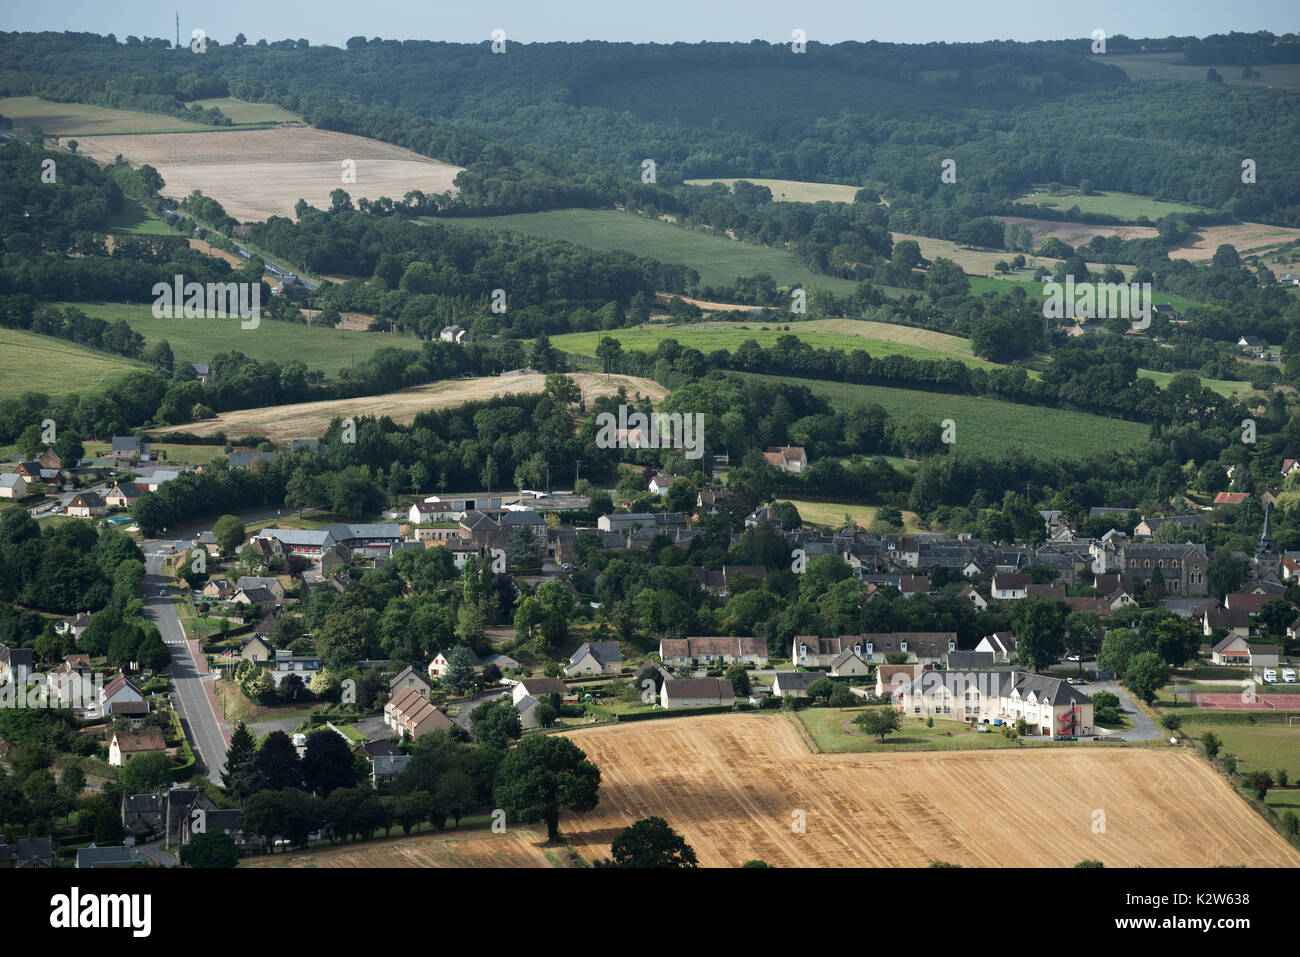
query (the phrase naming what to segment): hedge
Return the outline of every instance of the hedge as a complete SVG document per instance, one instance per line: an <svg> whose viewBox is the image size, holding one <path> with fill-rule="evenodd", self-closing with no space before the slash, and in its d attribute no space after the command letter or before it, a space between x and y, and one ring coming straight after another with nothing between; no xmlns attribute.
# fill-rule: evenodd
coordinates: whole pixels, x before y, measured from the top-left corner
<svg viewBox="0 0 1300 957"><path fill-rule="evenodd" d="M674 717L723 713L730 713L736 709L731 706L701 706L700 707L669 709L663 709L656 711L622 714L618 716L618 723L649 720Z"/></svg>

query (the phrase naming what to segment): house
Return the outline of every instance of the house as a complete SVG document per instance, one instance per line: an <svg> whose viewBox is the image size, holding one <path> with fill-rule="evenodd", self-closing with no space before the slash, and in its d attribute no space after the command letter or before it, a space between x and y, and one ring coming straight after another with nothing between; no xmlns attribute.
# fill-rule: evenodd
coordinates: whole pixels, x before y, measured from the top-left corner
<svg viewBox="0 0 1300 957"><path fill-rule="evenodd" d="M113 436L111 440L111 446L106 456L116 459L138 459L145 462L151 458L151 445L134 436Z"/></svg>
<svg viewBox="0 0 1300 957"><path fill-rule="evenodd" d="M661 661L666 665L675 667L699 664L709 665L716 664L728 665L738 662L760 668L767 665L768 655L765 639L750 636L746 637L690 637L679 639L662 639L659 648Z"/></svg>
<svg viewBox="0 0 1300 957"><path fill-rule="evenodd" d="M791 447L770 447L764 453L764 457L769 464L781 470L797 474L802 472L806 468L808 463L805 447L789 446Z"/></svg>
<svg viewBox="0 0 1300 957"><path fill-rule="evenodd" d="M439 335L441 341L457 343L463 343L467 340L468 331L456 324L452 324L442 328Z"/></svg>
<svg viewBox="0 0 1300 957"><path fill-rule="evenodd" d="M53 868L55 860L55 851L53 839L47 837L37 837L33 838L22 838L17 841L16 855L17 867L21 869L36 869Z"/></svg>
<svg viewBox="0 0 1300 957"><path fill-rule="evenodd" d="M306 685L311 679L321 668L321 658L316 655L296 655L285 649L277 649L273 657L271 676L278 688L291 674L296 674Z"/></svg>
<svg viewBox="0 0 1300 957"><path fill-rule="evenodd" d="M859 654L855 653L852 648L845 648L836 658L832 664L830 674L837 677L842 676L864 676L870 672L870 667Z"/></svg>
<svg viewBox="0 0 1300 957"><path fill-rule="evenodd" d="M115 767L121 767L132 757L138 754L154 752L166 752L166 746L161 729L145 729L115 733L110 743L108 764Z"/></svg>
<svg viewBox="0 0 1300 957"><path fill-rule="evenodd" d="M200 597L210 600L228 600L234 593L234 589L226 578L211 578L199 592Z"/></svg>
<svg viewBox="0 0 1300 957"><path fill-rule="evenodd" d="M269 662L275 658L275 648L260 635L255 634L242 642L239 652L239 661L251 661L258 664Z"/></svg>
<svg viewBox="0 0 1300 957"><path fill-rule="evenodd" d="M1234 636L1244 639L1248 637L1250 632L1250 613L1240 609L1234 610L1215 605L1206 608L1202 616L1203 634L1209 638L1217 629L1227 629Z"/></svg>
<svg viewBox="0 0 1300 957"><path fill-rule="evenodd" d="M1018 600L1027 597L1032 580L1028 574L1011 574L1009 575L993 575L991 589L991 597L996 600Z"/></svg>
<svg viewBox="0 0 1300 957"><path fill-rule="evenodd" d="M666 678L660 690L660 704L664 709L734 705L735 699L732 683L723 679L707 678L674 679Z"/></svg>
<svg viewBox="0 0 1300 957"><path fill-rule="evenodd" d="M1229 492L1226 491L1217 493L1213 501L1213 505L1240 505L1251 498L1251 494L1243 492Z"/></svg>
<svg viewBox="0 0 1300 957"><path fill-rule="evenodd" d="M1211 654L1212 663L1218 665L1247 665L1253 668L1277 668L1279 661L1279 646L1264 644L1253 644L1247 641L1245 637L1239 634L1229 634L1213 647Z"/></svg>
<svg viewBox="0 0 1300 957"><path fill-rule="evenodd" d="M412 755L400 754L382 754L374 756L371 760L372 771L371 776L371 782L376 788L405 769L412 759Z"/></svg>
<svg viewBox="0 0 1300 957"><path fill-rule="evenodd" d="M435 730L447 731L453 726L450 718L422 695L417 687L408 687L403 689L384 706L384 723L400 736L416 739Z"/></svg>
<svg viewBox="0 0 1300 957"><path fill-rule="evenodd" d="M178 478L181 473L176 470L165 470L155 469L149 477L140 479L137 483L150 492L156 492L161 485Z"/></svg>
<svg viewBox="0 0 1300 957"><path fill-rule="evenodd" d="M115 705L131 703L145 706L145 699L141 690L123 675L119 675L105 687L99 696L99 706L101 715L106 715L112 712Z"/></svg>
<svg viewBox="0 0 1300 957"><path fill-rule="evenodd" d="M927 668L920 664L904 664L896 665L882 664L877 667L876 676L875 695L878 697L890 694L910 683Z"/></svg>
<svg viewBox="0 0 1300 957"><path fill-rule="evenodd" d="M324 456L328 452L328 447L315 438L309 438L305 439L291 439L289 445L289 453L293 455L300 451L309 451L321 456Z"/></svg>
<svg viewBox="0 0 1300 957"><path fill-rule="evenodd" d="M1017 643L1014 633L1009 632L996 632L981 639L974 650L978 652L989 652L993 653L998 663L1009 664L1015 661Z"/></svg>
<svg viewBox="0 0 1300 957"><path fill-rule="evenodd" d="M499 671L504 672L508 670L517 670L521 667L519 662L512 657L504 654L495 653L485 657L482 661L484 669L490 666L495 666Z"/></svg>
<svg viewBox="0 0 1300 957"><path fill-rule="evenodd" d="M1250 355L1255 358L1262 358L1267 350L1267 346L1263 339L1255 336L1244 335L1238 339L1236 344L1240 351Z"/></svg>
<svg viewBox="0 0 1300 957"><path fill-rule="evenodd" d="M602 642L585 642L579 647L566 665L564 670L569 676L604 674L619 674L622 669L622 655L618 641L604 641Z"/></svg>
<svg viewBox="0 0 1300 957"><path fill-rule="evenodd" d="M436 522L448 521L452 519L452 510L450 504L443 502L417 502L412 505L408 514L410 523L418 525Z"/></svg>
<svg viewBox="0 0 1300 957"><path fill-rule="evenodd" d="M432 686L428 678L424 674L410 666L407 666L390 680L390 696L395 697L405 689L413 689L425 699L429 699L432 693Z"/></svg>
<svg viewBox="0 0 1300 957"><path fill-rule="evenodd" d="M987 610L988 602L970 585L966 585L958 592L957 597L961 599L969 600L974 607L979 611Z"/></svg>
<svg viewBox="0 0 1300 957"><path fill-rule="evenodd" d="M145 491L134 482L117 482L104 497L104 504L111 508L131 508Z"/></svg>
<svg viewBox="0 0 1300 957"><path fill-rule="evenodd" d="M122 794L121 821L129 843L135 839L161 832L164 826L165 816L165 795L161 792L137 794Z"/></svg>
<svg viewBox="0 0 1300 957"><path fill-rule="evenodd" d="M532 729L541 727L541 722L537 713L537 708L542 702L537 698L528 694L524 694L516 700L512 700L512 705L519 715L522 729Z"/></svg>
<svg viewBox="0 0 1300 957"><path fill-rule="evenodd" d="M277 577L241 576L237 581L234 587L238 589L263 588L270 592L276 601L282 601L285 597L285 590L281 581Z"/></svg>
<svg viewBox="0 0 1300 957"><path fill-rule="evenodd" d="M243 605L255 605L264 614L276 601L275 595L268 589L261 587L250 587L248 588L238 588L229 600L233 603Z"/></svg>
<svg viewBox="0 0 1300 957"><path fill-rule="evenodd" d="M823 639L816 636L796 636L793 642L791 658L795 664L808 668L831 668L844 650L849 649L866 663L882 664L890 653L902 653L921 663L938 663L945 652L956 648L956 633L897 632L893 633L872 633Z"/></svg>
<svg viewBox="0 0 1300 957"><path fill-rule="evenodd" d="M268 451L253 451L247 452L233 451L227 454L227 460L230 468L252 469L257 461L263 461L270 463L274 458L275 453Z"/></svg>
<svg viewBox="0 0 1300 957"><path fill-rule="evenodd" d="M633 527L655 527L657 518L651 513L612 513L598 517L597 523L598 529L605 532L623 532Z"/></svg>
<svg viewBox="0 0 1300 957"><path fill-rule="evenodd" d="M728 488L720 489L702 489L697 496L697 506L699 514L710 515L717 515L721 507L729 498L730 494Z"/></svg>
<svg viewBox="0 0 1300 957"><path fill-rule="evenodd" d="M931 589L929 576L900 575L897 586L904 597L910 597L917 594L928 594Z"/></svg>
<svg viewBox="0 0 1300 957"><path fill-rule="evenodd" d="M242 810L219 810L204 791L192 789L174 787L165 794L165 847L170 848L189 844L194 834L203 832L228 834L238 846L246 842L240 826Z"/></svg>
<svg viewBox="0 0 1300 957"><path fill-rule="evenodd" d="M1268 592L1249 592L1243 591L1225 595L1224 604L1228 609L1245 611L1251 615L1257 615L1268 601L1277 599L1281 596Z"/></svg>
<svg viewBox="0 0 1300 957"><path fill-rule="evenodd" d="M720 598L726 597L733 590L737 576L747 576L761 583L768 573L767 567L760 565L723 565L720 571L713 571L702 568L695 569L697 582L700 588Z"/></svg>
<svg viewBox="0 0 1300 957"><path fill-rule="evenodd" d="M75 494L65 509L65 514L73 517L90 518L104 516L107 511L107 505L104 498L95 492L88 491Z"/></svg>
<svg viewBox="0 0 1300 957"><path fill-rule="evenodd" d="M34 670L34 654L32 649L11 648L0 642L0 684L6 684L12 681L16 684L26 682Z"/></svg>
<svg viewBox="0 0 1300 957"><path fill-rule="evenodd" d="M674 477L657 474L650 479L648 486L649 491L653 494L661 496L665 495L674 481Z"/></svg>
<svg viewBox="0 0 1300 957"><path fill-rule="evenodd" d="M143 857L131 848L123 846L114 846L98 847L92 842L88 847L77 849L75 867L81 869L125 868L144 861Z"/></svg>
<svg viewBox="0 0 1300 957"><path fill-rule="evenodd" d="M63 459L53 447L49 447L39 456L39 465L43 471L48 471L59 472L63 470ZM75 466L77 462L73 462L69 464Z"/></svg>
<svg viewBox="0 0 1300 957"><path fill-rule="evenodd" d="M128 701L118 701L111 704L104 716L113 719L124 719L128 721L132 729L139 729L150 712L147 701Z"/></svg>
<svg viewBox="0 0 1300 957"><path fill-rule="evenodd" d="M807 689L816 680L827 677L826 672L822 671L777 671L773 679L772 694L776 697L782 697L803 698L807 696Z"/></svg>
<svg viewBox="0 0 1300 957"><path fill-rule="evenodd" d="M552 694L559 694L562 700L572 695L569 689L559 678L543 678L525 678L514 685L511 695L513 701L517 702L525 695L530 695L541 700Z"/></svg>
<svg viewBox="0 0 1300 957"><path fill-rule="evenodd" d="M15 499L20 499L28 495L28 482L22 475L15 472L0 474L0 498Z"/></svg>
<svg viewBox="0 0 1300 957"><path fill-rule="evenodd" d="M82 612L73 617L63 620L55 625L55 631L59 634L71 634L74 639L78 639L88 626L92 616L86 612Z"/></svg>
<svg viewBox="0 0 1300 957"><path fill-rule="evenodd" d="M452 649L444 649L435 655L427 670L431 677L439 678L445 675L449 666ZM477 654L467 646L463 646L469 657L471 667L477 670L482 667L482 663Z"/></svg>
<svg viewBox="0 0 1300 957"><path fill-rule="evenodd" d="M945 657L944 666L949 670L970 670L991 669L995 664L995 654L990 651L949 651Z"/></svg>
<svg viewBox="0 0 1300 957"><path fill-rule="evenodd" d="M927 671L892 694L893 707L902 715L958 721L975 725L1002 725L1024 720L1027 734L1058 738L1075 738L1094 733L1094 709L1091 697L1061 679L1019 671Z"/></svg>
<svg viewBox="0 0 1300 957"><path fill-rule="evenodd" d="M200 384L207 384L212 378L212 372L210 364L206 363L190 363L191 368L195 374L197 379Z"/></svg>

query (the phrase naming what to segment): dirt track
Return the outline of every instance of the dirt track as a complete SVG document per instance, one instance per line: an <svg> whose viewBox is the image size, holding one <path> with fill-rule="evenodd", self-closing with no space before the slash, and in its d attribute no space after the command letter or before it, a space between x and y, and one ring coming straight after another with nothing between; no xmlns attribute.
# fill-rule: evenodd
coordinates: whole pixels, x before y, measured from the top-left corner
<svg viewBox="0 0 1300 957"><path fill-rule="evenodd" d="M206 436L221 431L232 437L261 435L273 442L286 442L290 439L321 435L335 416L386 415L400 425L409 425L420 412L508 394L541 392L545 383L545 375L528 375L446 380L382 395L294 404L224 413L214 418L183 426L184 431ZM596 396L613 395L622 385L630 400L640 393L658 403L668 392L652 380L630 376L575 373L571 375L589 401Z"/></svg>
<svg viewBox="0 0 1300 957"><path fill-rule="evenodd" d="M755 858L783 867L924 866L939 859L969 867L1037 866L1070 867L1084 859L1102 860L1107 866L1300 866L1300 856L1231 790L1224 780L1188 751L1138 748L1105 751L1085 748L811 755L790 723L780 715L722 715L600 727L569 733L602 771L600 806L588 815L562 815L561 831L586 860L606 856L611 839L635 819L658 814L685 836L705 866L736 866ZM806 834L792 833L794 811L806 813ZM1105 833L1093 833L1095 811L1105 811Z"/></svg>

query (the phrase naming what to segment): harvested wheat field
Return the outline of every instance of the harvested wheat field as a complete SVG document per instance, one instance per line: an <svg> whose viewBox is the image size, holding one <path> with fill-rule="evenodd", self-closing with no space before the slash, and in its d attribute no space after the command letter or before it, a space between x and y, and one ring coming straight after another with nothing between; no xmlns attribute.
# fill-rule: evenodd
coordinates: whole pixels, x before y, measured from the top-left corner
<svg viewBox="0 0 1300 957"><path fill-rule="evenodd" d="M257 868L274 867L319 868L458 867L542 868L574 866L567 849L556 845L545 845L545 831L511 827L503 834L494 834L487 830L476 830L458 834L454 830L441 833L433 832L307 851L280 853L246 859L239 866Z"/></svg>
<svg viewBox="0 0 1300 957"><path fill-rule="evenodd" d="M954 752L910 752L891 754L811 754L788 718L780 715L718 715L591 728L568 734L601 769L600 805L591 814L561 816L561 833L588 860L607 856L611 840L632 821L655 814L664 818L693 846L703 866L738 866L753 858L781 867L926 866L935 861L982 867L1070 867L1084 859L1101 860L1108 867L1300 866L1300 856L1199 759L1186 750L1146 748L1103 750L1089 746ZM806 814L806 833L791 831L796 810ZM1097 811L1105 813L1105 833L1093 833Z"/></svg>
<svg viewBox="0 0 1300 957"><path fill-rule="evenodd" d="M224 413L216 417L185 426L185 431L204 436L222 432L230 436L262 436L273 442L287 442L291 439L323 434L334 417L387 416L400 425L410 424L419 412L512 394L541 392L545 384L545 376L541 374L446 380L375 396L292 404ZM667 390L652 380L624 375L601 375L593 373L575 373L570 376L581 388L586 399L615 394L621 386L631 400L639 394L657 402L667 395Z"/></svg>
<svg viewBox="0 0 1300 957"><path fill-rule="evenodd" d="M111 162L119 152L134 165L148 164L156 168L165 180L164 194L180 199L196 189L221 202L227 213L241 221L263 220L272 215L292 217L299 197L318 208L329 208L329 192L342 187L354 200L386 196L399 201L408 191L417 189L430 194L453 190L452 183L460 168L370 138L300 126L288 125L262 130L98 136L82 140L81 151L102 162ZM342 182L343 160L355 160L355 183Z"/></svg>
<svg viewBox="0 0 1300 957"><path fill-rule="evenodd" d="M1219 246L1225 244L1234 246L1240 255L1263 254L1300 238L1300 229L1253 223L1232 224L1200 227L1185 241L1169 250L1170 258L1197 262L1210 260ZM1150 238L1158 235L1155 227L1135 226L1107 226L1016 217L1004 217L1005 223L1025 226L1031 231L1036 246L1040 246L1047 236L1052 235L1073 246L1086 245L1095 235L1120 237L1125 239ZM922 245L923 255L928 255Z"/></svg>

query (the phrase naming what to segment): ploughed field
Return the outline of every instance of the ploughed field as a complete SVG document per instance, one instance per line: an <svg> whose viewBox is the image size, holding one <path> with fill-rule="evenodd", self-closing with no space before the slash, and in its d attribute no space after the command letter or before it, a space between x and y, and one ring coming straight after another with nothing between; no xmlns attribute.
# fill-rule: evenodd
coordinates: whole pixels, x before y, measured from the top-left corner
<svg viewBox="0 0 1300 957"><path fill-rule="evenodd" d="M1087 858L1122 867L1300 866L1300 856L1203 761L1184 749L1079 747L884 754L812 754L786 716L725 714L590 728L566 733L601 769L600 805L589 814L562 814L560 831L585 859L602 858L623 826L650 815L661 816L693 846L703 866L738 866L753 858L781 867L927 866L934 861L981 867L1070 867ZM805 833L794 833L795 812L804 812ZM1094 830L1097 812L1104 812L1104 833Z"/></svg>

